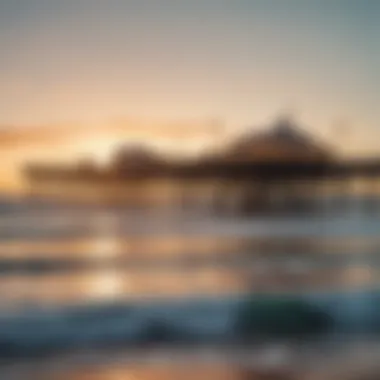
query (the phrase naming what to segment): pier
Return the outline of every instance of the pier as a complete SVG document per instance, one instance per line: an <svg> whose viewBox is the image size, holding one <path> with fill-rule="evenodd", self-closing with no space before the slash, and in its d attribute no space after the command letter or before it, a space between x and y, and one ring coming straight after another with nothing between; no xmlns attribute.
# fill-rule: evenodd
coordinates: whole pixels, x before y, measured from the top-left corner
<svg viewBox="0 0 380 380"><path fill-rule="evenodd" d="M203 208L215 212L247 212L286 207L296 209L312 204L315 199L322 199L330 194L331 187L343 199L355 194L355 183L360 182L366 196L375 194L380 187L380 157L342 159L336 154L335 150L301 130L289 120L280 119L274 126L267 131L245 136L231 144L223 153L186 161L168 161L138 147L134 149L126 148L116 152L110 165L105 168L98 168L90 162L68 167L53 165L41 165L29 164L23 169L30 195L41 195L65 198L137 205L156 205L166 203L176 206Z"/></svg>

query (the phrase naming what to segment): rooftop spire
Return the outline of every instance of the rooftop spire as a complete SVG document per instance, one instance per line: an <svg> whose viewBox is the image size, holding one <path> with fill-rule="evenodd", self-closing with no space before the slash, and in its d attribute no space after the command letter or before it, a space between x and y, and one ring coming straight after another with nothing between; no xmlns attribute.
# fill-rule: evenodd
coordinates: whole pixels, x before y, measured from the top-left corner
<svg viewBox="0 0 380 380"><path fill-rule="evenodd" d="M290 112L285 112L287 113L282 113L277 119L274 124L274 129L275 133L282 136L283 135L285 136L294 134L295 130L297 129L294 120L294 118Z"/></svg>

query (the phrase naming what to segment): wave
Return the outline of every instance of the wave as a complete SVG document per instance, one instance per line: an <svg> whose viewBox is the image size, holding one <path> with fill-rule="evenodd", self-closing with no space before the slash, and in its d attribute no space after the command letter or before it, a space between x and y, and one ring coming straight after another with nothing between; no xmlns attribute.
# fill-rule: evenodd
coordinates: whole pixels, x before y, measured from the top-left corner
<svg viewBox="0 0 380 380"><path fill-rule="evenodd" d="M0 359L7 360L53 354L60 351L102 347L111 345L138 346L149 344L164 344L181 343L190 344L224 342L233 342L235 337L234 318L237 308L247 299L243 297L165 301L154 300L137 302L133 304L120 302L75 306L53 309L32 309L9 313L3 313L0 317ZM380 309L379 302L380 292L360 292L343 294L314 294L306 299L319 306L336 321L335 333L351 334L356 330L373 334L379 332Z"/></svg>

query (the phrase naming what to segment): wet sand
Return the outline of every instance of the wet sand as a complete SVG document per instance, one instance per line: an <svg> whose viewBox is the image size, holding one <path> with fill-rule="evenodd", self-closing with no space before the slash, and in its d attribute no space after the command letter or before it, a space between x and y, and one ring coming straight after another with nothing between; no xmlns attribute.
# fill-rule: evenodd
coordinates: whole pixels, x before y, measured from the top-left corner
<svg viewBox="0 0 380 380"><path fill-rule="evenodd" d="M234 380L254 379L263 380L359 380L380 378L380 343L374 342L345 341L332 344L312 344L300 346L291 346L280 344L257 348L227 347L205 347L196 349L183 347L169 348L154 348L141 350L112 350L79 352L41 360L5 365L0 368L1 380L111 380L122 379L145 380L157 379L174 380L181 379ZM375 377L365 377L370 375Z"/></svg>

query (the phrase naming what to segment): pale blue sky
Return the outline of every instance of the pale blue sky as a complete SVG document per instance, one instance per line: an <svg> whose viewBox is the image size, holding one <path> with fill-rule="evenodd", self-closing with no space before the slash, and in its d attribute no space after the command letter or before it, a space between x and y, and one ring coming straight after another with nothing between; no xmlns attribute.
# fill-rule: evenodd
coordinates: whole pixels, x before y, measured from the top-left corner
<svg viewBox="0 0 380 380"><path fill-rule="evenodd" d="M324 132L343 119L362 131L380 131L380 1L375 0L99 0L0 0L0 125L40 124L73 121L105 121L125 116L160 118L221 118L232 127L259 123L285 109L293 110L303 122Z"/></svg>

